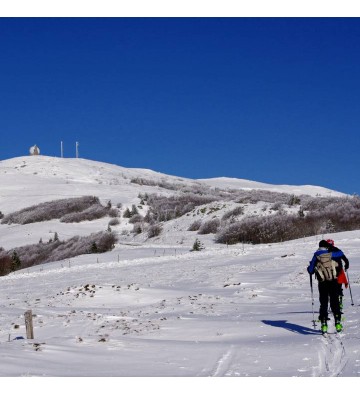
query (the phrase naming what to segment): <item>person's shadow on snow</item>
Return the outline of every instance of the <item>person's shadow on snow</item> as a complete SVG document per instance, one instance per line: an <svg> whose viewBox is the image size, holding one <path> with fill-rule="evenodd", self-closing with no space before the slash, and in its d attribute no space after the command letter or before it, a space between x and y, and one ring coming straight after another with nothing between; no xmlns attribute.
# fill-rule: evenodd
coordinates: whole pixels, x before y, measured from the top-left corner
<svg viewBox="0 0 360 395"><path fill-rule="evenodd" d="M318 330L302 326L295 324L289 323L285 320L278 320L274 321L268 320L262 320L263 323L271 326L283 328L292 332L298 333L304 335L311 335L318 334L321 332Z"/></svg>

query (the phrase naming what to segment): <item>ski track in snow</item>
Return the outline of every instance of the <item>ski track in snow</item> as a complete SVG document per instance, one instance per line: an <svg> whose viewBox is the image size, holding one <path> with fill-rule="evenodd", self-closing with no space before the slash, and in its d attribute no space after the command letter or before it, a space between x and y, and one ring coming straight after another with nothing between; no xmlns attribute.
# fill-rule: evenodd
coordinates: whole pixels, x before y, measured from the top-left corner
<svg viewBox="0 0 360 395"><path fill-rule="evenodd" d="M218 361L217 361L215 370L212 376L222 376L220 377L226 376L226 374L228 370L231 365L233 352L234 346L232 345L227 350Z"/></svg>
<svg viewBox="0 0 360 395"><path fill-rule="evenodd" d="M348 361L344 344L342 340L341 334L330 333L329 332L327 336L322 338L323 347L319 352L319 366L314 369L314 376L320 376L333 377L340 376Z"/></svg>

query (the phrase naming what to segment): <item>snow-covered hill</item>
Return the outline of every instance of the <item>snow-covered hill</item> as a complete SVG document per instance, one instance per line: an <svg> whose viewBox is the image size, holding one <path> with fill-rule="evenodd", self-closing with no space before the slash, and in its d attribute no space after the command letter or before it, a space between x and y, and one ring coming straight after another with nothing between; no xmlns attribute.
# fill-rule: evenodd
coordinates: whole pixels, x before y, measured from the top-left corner
<svg viewBox="0 0 360 395"><path fill-rule="evenodd" d="M345 310L344 333L323 338L312 322L318 308L316 283L314 287L315 309L313 314L309 278L306 267L321 238L331 236L326 234L282 243L259 245L242 245L228 246L214 243L209 235L204 236L205 249L199 252L190 252L195 235L184 230L195 217L191 216L166 223L163 235L155 241L123 238L112 251L102 254L91 254L21 270L0 278L0 376L96 376L137 377L141 376L164 377L206 376L247 377L269 376L273 377L346 376L356 377L360 375L359 315L360 295L360 231L330 234L350 260L351 293L345 289ZM247 184L240 180L191 180L140 169L128 169L113 165L80 159L64 159L39 156L16 158L0 162L0 209L4 214L48 200L86 195L97 195L105 204L109 199L114 204L130 205L139 202L138 193L175 193L158 186L146 186L132 183L131 179L138 178L185 185L198 185L204 183L221 188L258 188L258 183ZM76 224L65 224L56 220L25 225L0 225L0 246L7 248L38 242L40 236L45 240L56 232L63 238L78 234L87 234L107 227L108 218ZM35 339L26 339L24 314L30 308L33 314ZM321 193L317 187L288 187L281 189L289 193ZM116 230L120 235L128 225L123 221ZM214 209L221 212L223 205ZM198 215L204 214L200 207Z"/></svg>
<svg viewBox="0 0 360 395"><path fill-rule="evenodd" d="M138 178L160 183L177 184L187 186L204 184L222 189L261 189L298 195L305 194L312 196L340 196L345 194L316 186L298 186L274 185L239 179L220 178L197 180L188 179L164 174L147 169L130 169L115 165L83 159L73 158L61 158L42 156L27 156L0 161L0 185L2 186L0 194L0 210L6 213L51 199L89 195L95 195L101 198L104 202L110 200L115 204L119 203L130 204L134 202L140 192L157 193L161 190L162 193L167 193L165 189L154 186L139 185L131 182L132 179Z"/></svg>
<svg viewBox="0 0 360 395"><path fill-rule="evenodd" d="M224 178L197 180L183 178L160 173L147 169L131 169L101 162L75 158L58 158L39 155L9 159L0 162L0 211L5 215L20 209L41 203L58 199L78 197L86 195L97 196L105 206L110 200L113 206L121 204L124 208L140 204L139 194L159 194L171 196L177 192L170 187L199 187L204 186L208 188L226 189L261 189L299 195L306 194L313 196L342 196L342 193L315 186L277 186L245 180ZM14 225L10 226L0 225L1 246L7 249L26 244L37 243L40 239L47 240L56 232L64 239L77 235L83 235L106 229L108 224L108 217L99 220L86 223L74 224L61 223L57 220L20 226ZM230 202L216 202L209 207L208 212L204 216L201 206L195 215L182 217L175 221L170 221L164 225L165 230L157 243L194 243L194 235L185 232L193 221L197 219L211 218L207 215L214 210L218 218L235 205ZM245 208L248 215L259 215L262 211L263 203L249 205ZM129 231L133 227L124 220L116 229L119 234ZM212 237L202 236L203 241L212 243ZM136 241L144 241L145 237L137 236ZM141 185L143 180L150 185ZM146 210L140 210L141 214L145 214ZM140 184L132 181L140 180Z"/></svg>
<svg viewBox="0 0 360 395"><path fill-rule="evenodd" d="M197 181L170 176L145 169L130 169L110 164L77 158L61 158L42 156L29 156L0 161L0 181L2 188L0 195L0 207L4 213L52 199L90 195L98 196L105 202L111 199L114 204L120 203L131 204L137 197L140 191L157 192L160 188L143 186L131 182L132 179L141 178L160 182L165 180L170 183L176 183L190 185Z"/></svg>

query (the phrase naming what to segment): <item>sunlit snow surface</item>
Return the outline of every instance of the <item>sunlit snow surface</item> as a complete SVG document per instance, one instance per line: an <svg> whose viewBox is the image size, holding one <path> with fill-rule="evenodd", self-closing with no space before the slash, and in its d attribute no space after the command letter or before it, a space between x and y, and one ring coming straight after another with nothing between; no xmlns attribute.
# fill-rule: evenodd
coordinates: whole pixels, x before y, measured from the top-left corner
<svg viewBox="0 0 360 395"><path fill-rule="evenodd" d="M324 337L319 333L319 323L314 329L310 285L306 267L321 237L325 235L271 245L245 245L227 246L213 243L211 234L201 238L206 248L199 252L190 252L197 233L183 231L179 222L168 225L167 232L159 239L152 241L121 239L113 251L103 254L86 255L64 261L45 264L0 277L0 375L9 377L30 376L81 377L275 377L360 376L359 283L360 231L346 232L330 235L350 259L349 275L354 306L352 306L349 289L345 290L345 317L343 334ZM117 204L130 205L138 201L137 195L145 189L129 182L132 177L169 177L152 171L128 169L91 161L42 157L24 157L0 162L0 210L5 214L23 207L53 199L91 194ZM44 223L24 225L0 225L0 245L6 249L37 242L39 238L57 231L61 239L76 234L86 234L106 228L108 219L76 224L62 224L56 220ZM35 339L26 339L24 312L32 309ZM315 319L319 308L317 286L314 280ZM126 225L123 221L117 230L119 236ZM146 187L147 192L158 191L158 187ZM181 178L182 182L197 182ZM329 329L333 333L333 319Z"/></svg>

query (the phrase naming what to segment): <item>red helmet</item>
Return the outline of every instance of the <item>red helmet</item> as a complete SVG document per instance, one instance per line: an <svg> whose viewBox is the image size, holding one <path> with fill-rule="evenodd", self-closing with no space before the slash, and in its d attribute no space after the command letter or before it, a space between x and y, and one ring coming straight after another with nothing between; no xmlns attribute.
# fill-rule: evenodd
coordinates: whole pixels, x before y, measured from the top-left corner
<svg viewBox="0 0 360 395"><path fill-rule="evenodd" d="M330 239L327 240L325 241L333 246L334 246L334 240Z"/></svg>

